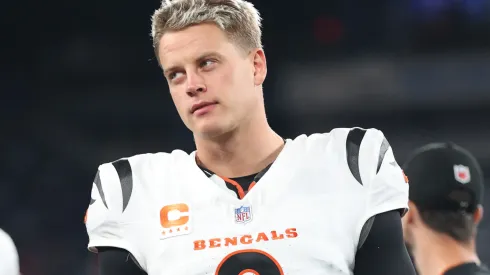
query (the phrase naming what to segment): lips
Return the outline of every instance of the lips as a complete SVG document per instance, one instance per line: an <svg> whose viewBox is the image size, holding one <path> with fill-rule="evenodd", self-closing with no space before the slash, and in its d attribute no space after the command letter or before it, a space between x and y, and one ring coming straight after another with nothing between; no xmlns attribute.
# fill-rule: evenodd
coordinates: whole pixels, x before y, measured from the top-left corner
<svg viewBox="0 0 490 275"><path fill-rule="evenodd" d="M193 105L191 109L191 113L193 113L200 109L205 107L208 106L216 104L216 102L200 102L198 103Z"/></svg>

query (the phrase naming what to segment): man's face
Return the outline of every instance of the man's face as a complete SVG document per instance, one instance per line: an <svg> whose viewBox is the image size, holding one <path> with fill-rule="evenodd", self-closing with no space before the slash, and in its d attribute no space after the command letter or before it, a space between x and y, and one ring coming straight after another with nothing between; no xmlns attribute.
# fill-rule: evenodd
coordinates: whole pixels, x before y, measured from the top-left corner
<svg viewBox="0 0 490 275"><path fill-rule="evenodd" d="M256 89L265 80L266 70L265 57L262 50L258 49L248 53L230 41L223 31L213 24L199 24L177 31L167 33L162 36L159 46L159 58L167 80L172 98L179 114L184 123L194 134L210 137L222 135L233 130L252 116L258 104L263 104L260 89Z"/></svg>

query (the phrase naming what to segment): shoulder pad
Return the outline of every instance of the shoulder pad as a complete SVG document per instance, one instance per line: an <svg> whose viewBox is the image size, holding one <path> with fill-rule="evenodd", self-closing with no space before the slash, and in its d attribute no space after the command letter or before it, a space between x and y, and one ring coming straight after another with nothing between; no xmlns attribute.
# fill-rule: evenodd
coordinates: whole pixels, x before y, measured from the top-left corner
<svg viewBox="0 0 490 275"><path fill-rule="evenodd" d="M347 162L349 169L354 177L361 185L363 184L360 173L359 160L359 155L362 142L368 142L365 138L365 134L369 131L379 131L375 129L365 129L357 127L349 130L346 140L346 150ZM379 149L379 153L377 157L377 168L376 173L378 173L386 153L390 147L390 145L386 138L380 133L379 136L383 138L383 140Z"/></svg>

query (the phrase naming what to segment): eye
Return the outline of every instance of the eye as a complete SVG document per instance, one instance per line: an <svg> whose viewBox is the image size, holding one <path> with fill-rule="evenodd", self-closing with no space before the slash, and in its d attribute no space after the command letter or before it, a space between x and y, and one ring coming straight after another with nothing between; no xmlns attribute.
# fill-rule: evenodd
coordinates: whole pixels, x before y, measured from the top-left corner
<svg viewBox="0 0 490 275"><path fill-rule="evenodd" d="M182 74L181 72L172 72L167 75L169 76L167 76L169 80L172 80L176 78Z"/></svg>
<svg viewBox="0 0 490 275"><path fill-rule="evenodd" d="M207 59L205 60L200 63L200 67L202 68L207 67L214 64L215 62L216 61L209 59Z"/></svg>

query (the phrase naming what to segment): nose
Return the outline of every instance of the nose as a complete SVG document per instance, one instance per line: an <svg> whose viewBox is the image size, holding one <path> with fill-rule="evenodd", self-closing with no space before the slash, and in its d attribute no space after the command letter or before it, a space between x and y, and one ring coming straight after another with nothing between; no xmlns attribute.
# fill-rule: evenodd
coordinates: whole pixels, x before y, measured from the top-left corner
<svg viewBox="0 0 490 275"><path fill-rule="evenodd" d="M200 93L203 93L207 91L206 84L205 86L204 79L197 73L188 73L187 76L187 94L191 97L193 97Z"/></svg>

